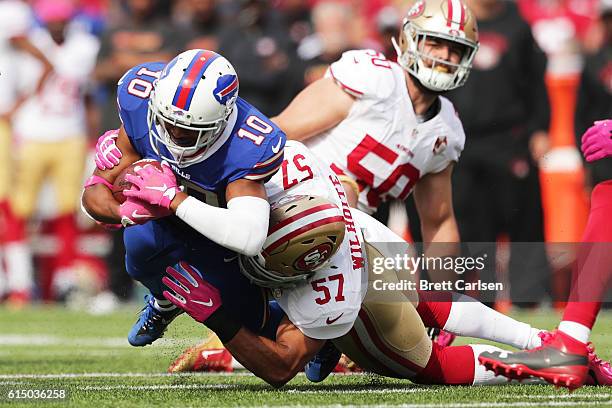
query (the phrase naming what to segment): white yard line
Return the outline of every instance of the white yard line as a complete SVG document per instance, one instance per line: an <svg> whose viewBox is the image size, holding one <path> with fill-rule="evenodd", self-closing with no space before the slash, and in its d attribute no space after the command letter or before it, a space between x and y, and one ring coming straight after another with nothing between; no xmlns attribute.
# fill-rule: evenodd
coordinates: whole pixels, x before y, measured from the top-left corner
<svg viewBox="0 0 612 408"><path fill-rule="evenodd" d="M351 407L358 408L377 408L381 407L396 408L490 408L536 407L561 407L592 406L609 405L611 401L600 401L596 402L590 401L569 401L547 402L536 402L519 401L515 402L485 402L463 403L435 403L413 404L401 404L393 405L387 404L365 405L343 405L339 404L331 405L301 405L273 406L276 408L294 408L298 407L303 408L309 407L324 408L347 408ZM252 408L248 406L243 406L240 408ZM265 405L261 407L269 407Z"/></svg>
<svg viewBox="0 0 612 408"><path fill-rule="evenodd" d="M570 394L568 393L562 393L565 391L559 391L559 394L538 395L520 394L519 395L513 394L503 395L499 398L518 399L581 399L586 398L609 399L612 401L612 394L597 394L575 393Z"/></svg>
<svg viewBox="0 0 612 408"><path fill-rule="evenodd" d="M385 393L400 393L409 394L414 393L429 392L433 390L425 388L408 388L404 389L400 388L370 388L349 390L325 388L320 390L312 389L314 390L288 389L283 389L280 391L292 394L362 394Z"/></svg>
<svg viewBox="0 0 612 408"><path fill-rule="evenodd" d="M33 335L15 334L2 334L0 337L0 346L62 346L72 347L76 346L95 347L118 347L133 348L128 344L127 337L111 337L107 338L91 337L67 337L51 335L31 334ZM201 338L182 338L178 339L168 338L163 338L156 341L154 347L174 347L194 344L202 340Z"/></svg>
<svg viewBox="0 0 612 408"><path fill-rule="evenodd" d="M553 391L556 393L544 395L506 394L500 397L514 400L506 402L431 403L417 404L389 405L355 405L360 408L371 407L435 408L502 408L525 407L575 407L612 405L612 394L605 393L589 394L582 394L578 393L570 394L559 391ZM115 378L148 378L214 376L253 376L249 372L229 373L190 373L170 374L157 372L153 373L127 373L107 372L105 373L74 373L52 374L8 374L0 375L0 385L16 385L21 382L12 380L47 379ZM117 390L140 391L171 390L191 389L196 390L239 390L244 387L240 384L166 384L144 385L122 385L84 386L77 386L78 391L108 391ZM369 387L358 389L342 389L315 389L309 390L290 388L280 391L289 394L307 395L312 394L325 394L329 395L338 394L348 395L371 394L410 394L432 392L437 391L426 387L418 388L387 387L383 388ZM328 405L329 408L346 407L341 405ZM315 405L298 405L302 407L310 407Z"/></svg>
<svg viewBox="0 0 612 408"><path fill-rule="evenodd" d="M72 373L50 374L4 374L0 375L0 379L64 379L95 378L134 378L157 377L169 377L192 376L252 376L252 374L248 372L230 373L182 373L174 374L154 372L155 373L119 373L109 372L103 373Z"/></svg>
<svg viewBox="0 0 612 408"><path fill-rule="evenodd" d="M161 390L196 389L217 390L221 390L235 388L239 388L240 386L236 384L178 384L174 385L170 384L161 384L159 385L151 385L133 386L127 385L105 386L83 386L77 387L78 390L87 391L99 391L122 390L144 391Z"/></svg>

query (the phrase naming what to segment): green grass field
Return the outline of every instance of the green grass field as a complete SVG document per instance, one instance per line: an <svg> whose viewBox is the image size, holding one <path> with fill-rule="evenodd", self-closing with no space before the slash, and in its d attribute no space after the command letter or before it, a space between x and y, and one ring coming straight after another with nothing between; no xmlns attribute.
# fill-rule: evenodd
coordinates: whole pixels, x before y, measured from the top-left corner
<svg viewBox="0 0 612 408"><path fill-rule="evenodd" d="M612 406L612 389L605 387L585 387L573 393L545 385L509 385L485 387L470 387L416 386L407 381L393 380L370 375L333 376L321 384L310 384L302 374L278 391L250 374L213 375L199 374L177 376L164 374L168 364L186 347L204 337L206 331L185 316L179 317L166 334L165 338L146 348L139 349L128 346L126 335L135 319L138 305L110 315L96 316L55 307L35 307L20 312L0 308L0 406L85 407L186 407L286 405L316 406L365 405L401 405L415 407L567 407L576 406L595 407ZM602 313L592 338L600 355L608 359L612 356L612 313ZM69 397L63 401L39 400L18 401L7 397L10 390L53 390L67 390ZM550 328L558 322L559 315L549 311L516 315L521 319L543 328Z"/></svg>

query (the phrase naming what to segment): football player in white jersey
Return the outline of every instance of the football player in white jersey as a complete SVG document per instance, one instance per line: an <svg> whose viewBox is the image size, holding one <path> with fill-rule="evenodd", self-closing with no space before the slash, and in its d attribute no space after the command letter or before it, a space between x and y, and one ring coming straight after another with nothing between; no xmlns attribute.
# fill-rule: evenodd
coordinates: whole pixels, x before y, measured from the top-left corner
<svg viewBox="0 0 612 408"><path fill-rule="evenodd" d="M256 284L269 288L286 315L277 329L275 341L254 334L243 327L230 339L226 339L225 346L241 364L272 385L283 385L301 371L304 364L329 340L361 366L371 372L428 384L493 384L505 382L487 372L476 360L480 352L497 347L480 345L441 347L428 339L423 319L461 335L486 338L521 348L532 348L540 345L543 332L505 316L463 295L453 294L458 307L446 317L443 325L426 316L435 314L433 303L415 291L377 291L373 281L397 282L402 274L391 269L375 272L376 257L391 258L408 245L385 226L363 212L350 208L340 181L300 143L290 140L285 147L285 158L280 171L265 185L272 209L268 235L261 254L255 257L240 256L241 271ZM170 270L171 276L180 282L185 289L164 278L170 290L163 295L204 325L222 303L215 288L205 283L189 265L180 264L174 268L190 279ZM194 348L184 355L174 365L193 369L204 356L221 355L227 351ZM479 322L472 322L467 315L479 315ZM211 320L225 321L216 315ZM464 302L471 310L466 313Z"/></svg>
<svg viewBox="0 0 612 408"><path fill-rule="evenodd" d="M478 31L474 17L462 0L419 0L414 3L403 23L396 46L398 57L397 63L372 50L345 51L341 59L331 64L325 77L305 88L282 113L272 119L284 129L290 139L302 141L337 173L346 184L351 205L369 213L373 213L381 202L392 198L405 199L414 188L416 201L423 220L424 239L429 242L440 241L441 235L447 243L458 238L452 213L450 179L453 163L457 161L464 146L465 137L461 123L451 103L439 94L463 85L467 79L478 44Z"/></svg>
<svg viewBox="0 0 612 408"><path fill-rule="evenodd" d="M30 249L25 224L35 212L38 195L46 181L52 184L55 198L53 232L60 242L62 250L55 257L53 282L54 296L64 296L74 281L73 264L77 249L76 242L78 233L74 217L76 213L87 148L86 91L89 84L89 76L95 65L99 44L95 37L70 25L77 10L70 0L41 0L36 3L37 16L44 25L33 30L29 38L34 45L43 51L53 67L53 73L44 82L38 93L33 94L31 88L45 73L44 64L31 56L22 56L18 61L22 91L29 96L14 114L12 123L14 135L19 142L13 152L14 178L9 205L15 217L6 238L13 246L21 248L20 258L23 274L31 274L32 269Z"/></svg>
<svg viewBox="0 0 612 408"><path fill-rule="evenodd" d="M13 148L11 122L14 113L29 95L20 94L18 85L23 76L22 68L19 57L21 53L26 54L37 60L43 68L40 78L36 81L33 92L39 92L54 69L42 51L30 41L28 34L34 22L34 18L29 5L25 2L18 0L2 0L0 4L0 216L3 220L0 230L0 256L4 260L0 264L0 298L7 294L9 304L19 305L28 301L33 283L31 270L22 266L28 259L21 245L13 243L9 238L12 219L8 203L11 190L14 184L12 180L12 158ZM6 277L3 269L6 263Z"/></svg>
<svg viewBox="0 0 612 408"><path fill-rule="evenodd" d="M346 51L340 59L330 65L325 77L306 87L274 121L284 130L288 138L302 141L338 174L347 191L350 205L372 214L382 202L392 199L405 200L414 189L414 199L421 223L422 240L425 244L425 255L435 257L458 255L460 236L453 208L451 178L454 164L459 158L465 144L465 136L462 125L451 102L440 94L463 85L467 79L478 47L478 30L475 18L463 0L412 0L399 32L398 41L393 41L397 54L397 62L388 59L383 55L371 50ZM438 270L429 270L432 280L440 282L452 280L457 276ZM310 379L318 376L314 374L307 373Z"/></svg>

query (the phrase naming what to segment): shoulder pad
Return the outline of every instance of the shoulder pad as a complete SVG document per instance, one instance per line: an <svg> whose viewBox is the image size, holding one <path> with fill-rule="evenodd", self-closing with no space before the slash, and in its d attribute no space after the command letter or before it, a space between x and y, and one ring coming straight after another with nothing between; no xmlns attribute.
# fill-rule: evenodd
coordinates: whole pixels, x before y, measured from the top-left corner
<svg viewBox="0 0 612 408"><path fill-rule="evenodd" d="M117 96L120 107L125 110L132 110L137 109L142 103L147 104L149 95L152 89L152 85L156 77L146 74L150 72L160 72L166 64L159 62L141 64L134 67L127 71L119 80L117 84ZM150 87L145 84L150 84Z"/></svg>
<svg viewBox="0 0 612 408"><path fill-rule="evenodd" d="M238 122L235 126L232 143L237 149L236 164L236 171L229 177L229 182L242 178L254 181L266 182L277 172L283 161L286 136L272 121L245 101L239 98L236 105L239 110Z"/></svg>
<svg viewBox="0 0 612 408"><path fill-rule="evenodd" d="M148 106L149 95L153 87L153 83L157 78L154 74L160 72L164 67L166 63L158 62L140 64L127 71L119 80L117 86L117 101L120 119L129 137L134 138L140 138L146 125L146 117Z"/></svg>
<svg viewBox="0 0 612 408"><path fill-rule="evenodd" d="M343 53L342 57L337 61L331 64L326 75L334 79L343 90L355 97L360 98L385 98L395 89L396 83L392 68L392 62L386 59L384 55L373 50L351 50Z"/></svg>

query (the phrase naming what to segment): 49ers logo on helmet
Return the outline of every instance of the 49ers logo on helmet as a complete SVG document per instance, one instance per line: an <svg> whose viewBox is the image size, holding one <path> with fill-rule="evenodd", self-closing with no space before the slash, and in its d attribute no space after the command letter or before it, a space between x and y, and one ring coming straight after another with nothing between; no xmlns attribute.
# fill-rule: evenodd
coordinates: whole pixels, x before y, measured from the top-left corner
<svg viewBox="0 0 612 408"><path fill-rule="evenodd" d="M333 246L329 243L323 243L311 249L305 253L298 257L294 263L294 267L298 270L305 271L312 271L321 265L329 259L333 251Z"/></svg>
<svg viewBox="0 0 612 408"><path fill-rule="evenodd" d="M407 18L410 19L416 18L422 15L425 9L425 3L423 0L419 0L413 5L407 13Z"/></svg>

